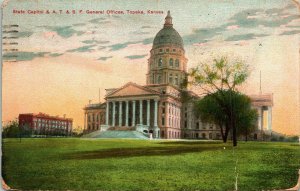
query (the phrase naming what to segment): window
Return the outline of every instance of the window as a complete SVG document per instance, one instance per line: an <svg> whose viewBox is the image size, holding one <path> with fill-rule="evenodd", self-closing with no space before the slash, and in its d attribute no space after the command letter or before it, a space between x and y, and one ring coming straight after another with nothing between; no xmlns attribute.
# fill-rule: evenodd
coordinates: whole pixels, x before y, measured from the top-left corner
<svg viewBox="0 0 300 191"><path fill-rule="evenodd" d="M162 58L159 58L158 65L160 67L162 67L162 62L163 64Z"/></svg>
<svg viewBox="0 0 300 191"><path fill-rule="evenodd" d="M161 83L161 75L158 75L158 83Z"/></svg>
<svg viewBox="0 0 300 191"><path fill-rule="evenodd" d="M172 57L169 61L169 65L172 66L173 66L173 59Z"/></svg>
<svg viewBox="0 0 300 191"><path fill-rule="evenodd" d="M209 133L209 139L212 139L212 133Z"/></svg>
<svg viewBox="0 0 300 191"><path fill-rule="evenodd" d="M160 54L162 52L164 51L161 49L159 49Z"/></svg>
<svg viewBox="0 0 300 191"><path fill-rule="evenodd" d="M169 49L166 49L166 52L169 52Z"/></svg>
<svg viewBox="0 0 300 191"><path fill-rule="evenodd" d="M165 124L165 119L166 118L162 117L162 126L166 125Z"/></svg>
<svg viewBox="0 0 300 191"><path fill-rule="evenodd" d="M175 67L179 67L179 60L177 58L175 61Z"/></svg>
<svg viewBox="0 0 300 191"><path fill-rule="evenodd" d="M176 49L173 49L173 52L176 52Z"/></svg>
<svg viewBox="0 0 300 191"><path fill-rule="evenodd" d="M175 78L175 85L178 85L178 75L176 73Z"/></svg>
<svg viewBox="0 0 300 191"><path fill-rule="evenodd" d="M155 80L154 79L155 77L153 73L152 76L152 82L154 85L155 81L154 83Z"/></svg>
<svg viewBox="0 0 300 191"><path fill-rule="evenodd" d="M169 76L169 83L173 83L173 75L171 73Z"/></svg>
<svg viewBox="0 0 300 191"><path fill-rule="evenodd" d="M201 128L199 126L199 122L197 122L196 125L196 129L197 129Z"/></svg>

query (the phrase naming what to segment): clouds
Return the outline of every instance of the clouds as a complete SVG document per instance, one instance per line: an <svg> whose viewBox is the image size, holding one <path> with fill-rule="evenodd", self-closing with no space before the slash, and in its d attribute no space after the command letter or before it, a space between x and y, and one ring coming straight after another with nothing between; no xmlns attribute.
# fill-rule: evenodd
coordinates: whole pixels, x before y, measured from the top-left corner
<svg viewBox="0 0 300 191"><path fill-rule="evenodd" d="M142 54L144 55L134 55L126 56L125 58L131 59L131 60L144 58L145 56L146 58L147 54Z"/></svg>
<svg viewBox="0 0 300 191"><path fill-rule="evenodd" d="M261 9L247 9L239 12L235 14L229 18L227 23L217 26L209 28L198 28L193 30L191 34L182 36L185 44L188 45L201 43L205 43L214 39L214 37L221 36L227 41L251 40L259 37L263 37L267 36L272 35L273 29L281 26L286 25L295 20L299 19L299 15L289 13L287 10L295 8L289 5L283 8ZM287 35L296 34L298 30L286 32L282 34ZM263 35L261 32L261 28L265 28Z"/></svg>
<svg viewBox="0 0 300 191"><path fill-rule="evenodd" d="M30 31L22 31L24 32L19 32L14 35L18 37L20 38L29 37L34 33Z"/></svg>
<svg viewBox="0 0 300 191"><path fill-rule="evenodd" d="M107 41L103 41L99 40L101 41L96 40L92 39L94 40L86 40L82 41L83 43L88 44L106 44L110 42L111 41L105 40Z"/></svg>
<svg viewBox="0 0 300 191"><path fill-rule="evenodd" d="M82 17L75 21L61 23L56 26L52 22L49 27L41 24L32 31L25 29L17 35L25 41L28 36L33 49L43 53L49 52L48 57L58 57L66 53L86 55L80 53L86 53L93 52L93 54L88 54L95 59L105 61L113 57L128 60L132 60L144 58L151 48L155 35L162 26L158 23L163 22L163 17L148 17L141 21L132 17L122 16L110 16L98 15L97 18L93 17ZM226 15L222 21L212 21L203 28L203 16L199 18L199 14L193 14L193 20L199 19L201 22L192 21L180 16L181 13L174 13L174 26L180 33L184 41L185 48L205 45L204 49L208 49L216 42L229 44L233 45L242 42L246 44L250 42L244 42L272 35L297 35L300 31L300 26L298 26L299 16L295 14L296 7L291 3L285 3L286 6L282 8L276 5L277 8L267 8L259 5L251 9L242 7L238 9L230 8L230 14L224 13L219 13ZM46 54L31 55L27 53L28 57L36 58L38 55L43 56Z"/></svg>
<svg viewBox="0 0 300 191"><path fill-rule="evenodd" d="M66 52L90 52L95 49L91 49L97 45L86 45L88 46L84 46L69 50Z"/></svg>
<svg viewBox="0 0 300 191"><path fill-rule="evenodd" d="M107 60L113 57L111 56L107 56L109 57L100 57L98 60L106 61Z"/></svg>
<svg viewBox="0 0 300 191"><path fill-rule="evenodd" d="M249 34L234 35L229 37L224 41L234 41L247 40L251 40L256 38L257 37L264 37L269 35L265 34L261 34L247 33Z"/></svg>
<svg viewBox="0 0 300 191"><path fill-rule="evenodd" d="M130 41L129 42L121 43L114 44L110 46L108 47L110 47L110 51L115 51L126 48L128 45L132 44L136 44L140 42L141 41L133 41L135 42Z"/></svg>
<svg viewBox="0 0 300 191"><path fill-rule="evenodd" d="M7 52L9 53L4 53L3 58L4 61L16 60L17 61L29 61L34 59L35 58L39 57L43 57L47 54L49 54L49 52Z"/></svg>
<svg viewBox="0 0 300 191"><path fill-rule="evenodd" d="M83 32L85 31L80 31L76 30L71 26L46 26L45 28L51 31L53 31L57 33L57 34L63 38L68 38L74 35L75 34L79 36L85 33Z"/></svg>
<svg viewBox="0 0 300 191"><path fill-rule="evenodd" d="M285 31L279 35L291 35L300 34L300 30L292 30L290 31Z"/></svg>

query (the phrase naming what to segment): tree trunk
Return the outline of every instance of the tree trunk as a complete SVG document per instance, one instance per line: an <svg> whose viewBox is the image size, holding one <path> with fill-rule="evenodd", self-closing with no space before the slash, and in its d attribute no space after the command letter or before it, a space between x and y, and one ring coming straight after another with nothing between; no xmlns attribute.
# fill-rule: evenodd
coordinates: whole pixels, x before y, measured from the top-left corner
<svg viewBox="0 0 300 191"><path fill-rule="evenodd" d="M224 133L223 129L223 125L221 124L219 124L222 138L224 144L225 142L226 144L227 138Z"/></svg>
<svg viewBox="0 0 300 191"><path fill-rule="evenodd" d="M237 146L237 138L236 127L234 122L234 120L232 124L232 128L233 132L232 130L233 141L233 145L234 147Z"/></svg>
<svg viewBox="0 0 300 191"><path fill-rule="evenodd" d="M227 142L228 136L230 129L230 125L229 127L228 122L225 127L225 136L224 134L225 144Z"/></svg>

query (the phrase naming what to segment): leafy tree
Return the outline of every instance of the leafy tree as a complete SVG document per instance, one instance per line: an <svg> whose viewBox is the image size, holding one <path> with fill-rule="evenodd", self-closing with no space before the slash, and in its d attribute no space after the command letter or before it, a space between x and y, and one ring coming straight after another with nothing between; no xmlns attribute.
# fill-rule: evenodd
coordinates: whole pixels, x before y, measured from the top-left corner
<svg viewBox="0 0 300 191"><path fill-rule="evenodd" d="M6 125L3 127L2 136L5 138L14 138L19 137L20 133L19 124L18 125L18 121L17 119L12 121L11 121Z"/></svg>
<svg viewBox="0 0 300 191"><path fill-rule="evenodd" d="M243 105L242 98L243 95L238 92L237 87L245 82L248 77L250 73L249 66L243 62L239 60L229 60L227 57L215 58L212 63L201 63L198 67L192 68L189 74L191 80L188 82L196 87L200 88L204 95L210 96L210 102L213 100L216 105L215 109L219 108L215 117L211 117L210 119L221 126L225 125L225 134L229 132L232 128L233 144L235 147L237 144L237 126L241 124L239 124L239 119L241 118L239 109L243 108L242 103ZM221 121L223 125L219 124Z"/></svg>
<svg viewBox="0 0 300 191"><path fill-rule="evenodd" d="M226 142L229 131L229 129L224 129L224 126L226 122L226 116L222 110L222 109L215 99L210 95L208 95L203 98L195 102L195 112L196 116L200 116L201 120L202 121L208 123L214 123L219 126L221 133L221 137L222 135L223 142Z"/></svg>
<svg viewBox="0 0 300 191"><path fill-rule="evenodd" d="M195 106L195 114L200 117L203 122L215 123L220 129L223 142L226 142L230 129L231 131L230 120L229 122L230 117L226 112L225 108L229 108L229 110L236 114L235 121L232 122L236 124L237 131L237 135L243 135L247 138L250 133L254 130L255 124L257 120L257 111L251 108L251 102L250 98L243 94L236 92L232 92L226 91L220 92L218 91L215 93L207 95L201 99L196 101ZM218 97L223 98L223 102L221 105L215 98Z"/></svg>

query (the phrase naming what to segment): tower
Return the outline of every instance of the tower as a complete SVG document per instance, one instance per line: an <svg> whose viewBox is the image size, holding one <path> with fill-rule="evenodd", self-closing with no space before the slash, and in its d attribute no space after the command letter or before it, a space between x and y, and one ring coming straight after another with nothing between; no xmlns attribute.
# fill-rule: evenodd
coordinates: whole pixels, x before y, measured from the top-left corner
<svg viewBox="0 0 300 191"><path fill-rule="evenodd" d="M183 45L183 41L181 37L177 31L173 28L172 19L170 11L168 11L163 28L157 33L154 39L152 48L150 52L150 57L148 60L147 85L152 84L170 84L180 88L180 83L184 80L187 75L187 59L185 56L185 51Z"/></svg>

